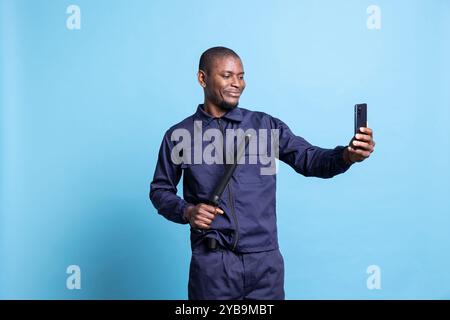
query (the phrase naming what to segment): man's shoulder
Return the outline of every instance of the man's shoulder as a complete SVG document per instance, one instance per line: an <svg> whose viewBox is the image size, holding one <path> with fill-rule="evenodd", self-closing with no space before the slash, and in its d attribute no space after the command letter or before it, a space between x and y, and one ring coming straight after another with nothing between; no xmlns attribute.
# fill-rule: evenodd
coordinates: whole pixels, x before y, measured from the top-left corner
<svg viewBox="0 0 450 320"><path fill-rule="evenodd" d="M239 107L239 108L241 111L243 116L252 116L261 117L270 116L270 115L262 111L257 110L254 108L250 109L242 107Z"/></svg>
<svg viewBox="0 0 450 320"><path fill-rule="evenodd" d="M270 125L277 121L278 121L278 119L270 114L266 113L268 112L261 111L254 109L250 110L250 109L240 107L244 120L245 118L249 119L256 120L266 123L268 125Z"/></svg>

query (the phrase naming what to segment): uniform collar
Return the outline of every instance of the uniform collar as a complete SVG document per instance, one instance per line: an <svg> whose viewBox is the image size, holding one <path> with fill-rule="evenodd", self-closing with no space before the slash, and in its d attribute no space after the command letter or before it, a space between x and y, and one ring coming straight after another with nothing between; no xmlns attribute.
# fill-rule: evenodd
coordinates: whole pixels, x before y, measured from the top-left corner
<svg viewBox="0 0 450 320"><path fill-rule="evenodd" d="M216 119L208 113L203 109L204 105L203 104L199 104L196 111L195 116L196 119L199 119L207 123L208 125L212 120ZM230 120L238 122L242 122L242 112L240 108L236 106L221 117Z"/></svg>

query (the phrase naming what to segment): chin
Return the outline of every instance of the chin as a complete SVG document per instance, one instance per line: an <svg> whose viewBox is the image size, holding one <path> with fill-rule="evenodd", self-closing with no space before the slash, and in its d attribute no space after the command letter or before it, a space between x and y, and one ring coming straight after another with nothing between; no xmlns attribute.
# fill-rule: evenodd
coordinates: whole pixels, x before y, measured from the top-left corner
<svg viewBox="0 0 450 320"><path fill-rule="evenodd" d="M230 110L238 106L239 102L239 100L235 101L225 101L223 100L220 105L221 108L225 110Z"/></svg>

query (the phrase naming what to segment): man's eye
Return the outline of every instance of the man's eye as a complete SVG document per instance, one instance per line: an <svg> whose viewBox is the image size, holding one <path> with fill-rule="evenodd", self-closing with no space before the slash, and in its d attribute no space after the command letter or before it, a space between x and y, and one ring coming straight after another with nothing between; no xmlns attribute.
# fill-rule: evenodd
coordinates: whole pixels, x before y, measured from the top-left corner
<svg viewBox="0 0 450 320"><path fill-rule="evenodd" d="M230 76L228 75L223 75L223 78L230 78Z"/></svg>
<svg viewBox="0 0 450 320"><path fill-rule="evenodd" d="M238 78L241 80L243 80L245 78L242 76Z"/></svg>

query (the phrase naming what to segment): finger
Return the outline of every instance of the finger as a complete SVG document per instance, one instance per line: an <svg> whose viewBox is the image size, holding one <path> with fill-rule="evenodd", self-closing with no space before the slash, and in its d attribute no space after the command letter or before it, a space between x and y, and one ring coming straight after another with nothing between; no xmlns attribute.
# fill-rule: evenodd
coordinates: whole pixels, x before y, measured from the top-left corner
<svg viewBox="0 0 450 320"><path fill-rule="evenodd" d="M372 145L368 143L360 141L355 141L357 140L353 141L353 145L358 148L366 150L370 150L372 149Z"/></svg>
<svg viewBox="0 0 450 320"><path fill-rule="evenodd" d="M354 148L350 146L348 148L350 153L354 156L360 156L360 154L358 152L359 149Z"/></svg>
<svg viewBox="0 0 450 320"><path fill-rule="evenodd" d="M356 157L361 160L361 159L365 158L366 153L367 154L371 155L369 154L372 152L364 150L358 148L354 148L350 146L348 147L349 151L352 155L352 156Z"/></svg>
<svg viewBox="0 0 450 320"><path fill-rule="evenodd" d="M359 150L354 148L350 146L347 148L349 149L349 153L354 157L360 157L359 153L357 151Z"/></svg>
<svg viewBox="0 0 450 320"><path fill-rule="evenodd" d="M209 219L212 220L215 218L215 214L214 214L202 209L201 208L198 212L198 216L201 216Z"/></svg>
<svg viewBox="0 0 450 320"><path fill-rule="evenodd" d="M210 229L210 226L204 223L200 222L201 223L196 223L196 227L200 229Z"/></svg>
<svg viewBox="0 0 450 320"><path fill-rule="evenodd" d="M200 208L206 211L212 213L210 214L215 214L216 212L216 208L213 206L205 204L202 204Z"/></svg>
<svg viewBox="0 0 450 320"><path fill-rule="evenodd" d="M197 216L196 219L197 222L206 223L204 224L210 225L212 223L212 219L207 218L202 216Z"/></svg>
<svg viewBox="0 0 450 320"><path fill-rule="evenodd" d="M369 151L358 149L354 149L354 153L356 156L360 156L364 158L368 158L370 156L371 152Z"/></svg>
<svg viewBox="0 0 450 320"><path fill-rule="evenodd" d="M356 134L355 137L355 139L362 141L370 142L372 139L373 138L369 135L363 134Z"/></svg>
<svg viewBox="0 0 450 320"><path fill-rule="evenodd" d="M224 212L224 211L218 207L216 209L216 213L222 214L223 216Z"/></svg>
<svg viewBox="0 0 450 320"><path fill-rule="evenodd" d="M373 140L371 140L367 142L365 142L357 140L353 140L352 142L353 146L357 146L355 147L364 149L368 150L372 150L374 148L375 144Z"/></svg>
<svg viewBox="0 0 450 320"><path fill-rule="evenodd" d="M360 131L369 135L373 135L373 132L371 128L365 127L360 127Z"/></svg>

